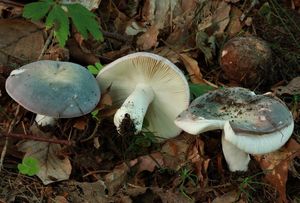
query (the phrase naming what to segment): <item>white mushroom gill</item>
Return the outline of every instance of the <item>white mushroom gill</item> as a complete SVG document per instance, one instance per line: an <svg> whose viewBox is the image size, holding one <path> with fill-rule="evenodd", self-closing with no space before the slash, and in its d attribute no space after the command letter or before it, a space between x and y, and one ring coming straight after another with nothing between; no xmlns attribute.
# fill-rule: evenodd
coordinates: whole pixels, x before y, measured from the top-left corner
<svg viewBox="0 0 300 203"><path fill-rule="evenodd" d="M135 89L124 102L123 104L118 110L115 114L114 119L114 123L118 130L119 132L120 130L120 126L122 122L126 115L129 115L135 126L135 133L139 133L141 130L143 125L143 121L149 105L153 101L154 97L154 93L152 87L146 84L140 83L141 84L137 84Z"/></svg>

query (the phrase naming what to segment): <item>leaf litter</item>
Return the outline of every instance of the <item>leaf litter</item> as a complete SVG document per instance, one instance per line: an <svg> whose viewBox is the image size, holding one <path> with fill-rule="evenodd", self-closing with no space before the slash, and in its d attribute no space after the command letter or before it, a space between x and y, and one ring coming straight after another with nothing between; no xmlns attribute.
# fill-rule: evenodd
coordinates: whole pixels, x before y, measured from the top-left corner
<svg viewBox="0 0 300 203"><path fill-rule="evenodd" d="M279 5L286 10L281 10L273 0L268 1L270 9L264 13L258 9L263 8L262 2L253 7L250 2L213 0L213 1L144 0L136 1L114 0L78 1L94 12L100 22L105 41L100 43L82 30L83 37L75 28L67 29L69 25L61 27L70 38L62 48L56 38L49 38L51 33L43 28L47 25L53 25L58 13L45 24L41 21L32 23L21 19L10 19L20 15L20 5L3 6L0 1L0 40L1 51L0 56L1 77L5 80L10 70L28 62L37 60L42 52L43 59L60 60L68 60L90 66L100 61L103 65L131 52L145 50L164 56L180 67L189 81L191 93L196 97L219 86L232 86L224 77L219 65L220 50L225 42L236 36L254 34L270 42L275 55L274 66L277 74L268 86L261 89L257 86L257 91L271 90L287 104L293 113L296 124L293 137L287 145L280 150L269 154L257 156L251 162L249 171L242 173L229 173L220 146L220 132L210 132L198 137L183 133L179 136L160 144L142 140L148 136L141 136L138 143L134 137L120 137L113 126L112 119L116 107L112 106L109 90L104 91L101 100L93 114L73 119L62 119L56 127L45 133L37 129L32 129L41 137L46 136L46 142L24 140L20 142L11 137L3 169L0 173L0 201L7 202L16 201L37 202L41 199L52 202L151 202L298 202L300 193L297 183L300 177L299 156L300 131L299 126L299 81L300 57L294 38L299 40L296 30L297 26L290 21L287 14L295 16L293 19L300 23L299 17L292 10L296 11L300 8L295 0L293 4ZM25 157L32 157L38 160L40 166L37 178L18 175L17 165L22 162L24 156L20 151L25 153ZM27 134L32 126L33 114L28 111L19 115L20 124L13 128L13 133ZM12 115L12 103L2 87L0 101L3 115ZM75 145L67 146L47 142L49 136L73 141ZM3 116L0 123L1 134L7 127L7 117ZM0 134L0 150L5 144ZM60 39L67 39L64 34ZM262 27L267 28L262 33ZM286 63L291 67L285 68Z"/></svg>

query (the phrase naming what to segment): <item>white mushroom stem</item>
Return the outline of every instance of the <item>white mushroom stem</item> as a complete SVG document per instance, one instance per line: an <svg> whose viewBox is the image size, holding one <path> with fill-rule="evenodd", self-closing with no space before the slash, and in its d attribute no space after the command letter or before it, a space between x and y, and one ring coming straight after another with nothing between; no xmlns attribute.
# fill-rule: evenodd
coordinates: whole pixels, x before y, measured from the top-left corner
<svg viewBox="0 0 300 203"><path fill-rule="evenodd" d="M250 158L249 154L241 150L234 145L227 141L226 142L224 132L223 130L222 141L222 148L224 156L228 166L229 170L233 172L236 171L247 171L248 167L248 164L250 160Z"/></svg>
<svg viewBox="0 0 300 203"><path fill-rule="evenodd" d="M50 126L54 126L56 122L56 119L52 117L47 116L39 114L37 114L35 120L36 123L40 126L45 126L49 125Z"/></svg>
<svg viewBox="0 0 300 203"><path fill-rule="evenodd" d="M114 119L114 123L118 130L119 132L120 128L120 125L125 117L126 114L129 115L135 126L136 131L134 132L136 133L140 132L142 128L144 117L147 111L148 107L153 100L154 98L154 92L151 86L148 85L143 83L141 83L137 85L135 89L124 102L120 108L119 108L115 114Z"/></svg>

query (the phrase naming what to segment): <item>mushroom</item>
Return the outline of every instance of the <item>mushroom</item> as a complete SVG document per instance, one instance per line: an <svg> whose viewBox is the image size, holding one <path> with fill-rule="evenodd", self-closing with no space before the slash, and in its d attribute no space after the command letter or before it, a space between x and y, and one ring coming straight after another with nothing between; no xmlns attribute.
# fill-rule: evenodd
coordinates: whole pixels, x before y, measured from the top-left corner
<svg viewBox="0 0 300 203"><path fill-rule="evenodd" d="M178 114L188 107L189 101L189 89L187 81L185 77L177 67L167 59L155 54L143 52L137 52L120 58L104 67L97 76L101 89L107 89L111 84L110 93L113 99L113 105L121 106L117 111L114 117L114 123L117 128L118 132L122 134L123 128L127 121L133 124L133 133L138 134L142 129L145 118L148 124L147 129L162 138L169 138L177 136L182 131L173 122Z"/></svg>
<svg viewBox="0 0 300 203"><path fill-rule="evenodd" d="M13 99L26 109L37 114L36 121L40 126L50 125L54 125L56 118L68 118L82 116L92 111L98 103L100 99L100 89L96 80L88 70L80 65L68 62L63 62L46 60L42 60L25 65L17 69L12 71L6 82L6 91Z"/></svg>
<svg viewBox="0 0 300 203"><path fill-rule="evenodd" d="M246 171L250 160L249 154L265 154L276 150L285 144L290 137L293 131L294 123L291 112L288 109L279 99L264 95L257 95L253 92L244 88L234 87L236 88L228 88L220 89L204 94L193 101L188 109L182 112L175 120L175 124L190 134L197 134L211 130L223 129L222 138L222 148L225 159L231 171Z"/></svg>
<svg viewBox="0 0 300 203"><path fill-rule="evenodd" d="M253 36L247 36L243 37L235 37L226 42L222 49L220 59L220 65L225 75L230 81L239 84L241 84L245 87L251 87L256 86L263 81L266 82L272 72L271 70L272 64L272 53L267 43L263 40Z"/></svg>

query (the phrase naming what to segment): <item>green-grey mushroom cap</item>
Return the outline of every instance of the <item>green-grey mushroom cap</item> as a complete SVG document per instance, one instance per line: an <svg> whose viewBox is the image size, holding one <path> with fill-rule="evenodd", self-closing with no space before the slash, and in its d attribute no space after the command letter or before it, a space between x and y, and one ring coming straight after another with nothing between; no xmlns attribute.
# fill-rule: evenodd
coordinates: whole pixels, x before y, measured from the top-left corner
<svg viewBox="0 0 300 203"><path fill-rule="evenodd" d="M100 99L100 89L96 80L88 70L80 65L68 62L63 62L46 60L42 60L25 65L11 72L10 76L6 79L6 90L9 95L22 106L28 110L38 114L44 115L56 118L67 118L81 116L86 114L92 111L98 103Z"/></svg>
<svg viewBox="0 0 300 203"><path fill-rule="evenodd" d="M203 121L205 127L202 132L209 130L218 129L223 129L224 121L230 121L230 124L234 131L260 135L259 134L271 133L281 129L289 125L293 120L291 113L285 105L278 99L269 96L261 95L257 95L248 89L236 87L237 88L226 88L213 91L205 94L199 97L192 102L187 110L181 113L176 119L175 123L184 130L192 134L198 134L200 130L193 129L193 123L198 126ZM186 125L189 121L190 125Z"/></svg>

